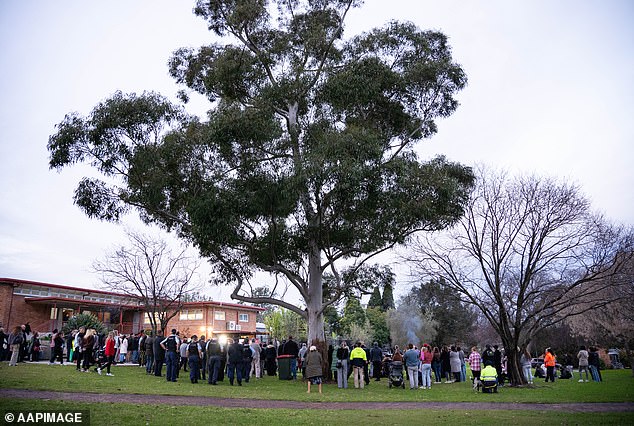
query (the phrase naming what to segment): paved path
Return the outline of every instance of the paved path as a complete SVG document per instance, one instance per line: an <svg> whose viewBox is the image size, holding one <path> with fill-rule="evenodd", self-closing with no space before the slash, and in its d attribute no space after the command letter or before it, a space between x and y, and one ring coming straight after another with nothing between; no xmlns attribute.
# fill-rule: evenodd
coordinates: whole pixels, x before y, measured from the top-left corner
<svg viewBox="0 0 634 426"><path fill-rule="evenodd" d="M634 412L634 403L562 403L554 404L532 403L443 402L311 402L224 398L212 397L190 396L149 395L141 394L109 394L39 391L20 389L0 389L0 398L22 398L60 400L79 402L121 402L137 404L167 404L175 406L204 406L254 408L318 409L375 410L451 409L470 410L522 410L576 412Z"/></svg>

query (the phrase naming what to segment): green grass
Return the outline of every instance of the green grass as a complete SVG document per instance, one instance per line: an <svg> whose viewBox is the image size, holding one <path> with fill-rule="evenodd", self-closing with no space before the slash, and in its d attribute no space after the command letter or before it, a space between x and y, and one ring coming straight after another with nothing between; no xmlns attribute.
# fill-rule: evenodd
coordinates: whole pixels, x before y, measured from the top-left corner
<svg viewBox="0 0 634 426"><path fill-rule="evenodd" d="M189 382L188 373L183 373L178 383L172 383L152 375L146 375L144 368L132 367L112 367L114 377L100 376L95 373L79 373L71 366L35 364L22 364L9 368L5 362L0 365L0 379L2 388L10 388L75 392L118 393L161 395L187 395L258 399L331 402L378 402L423 401L468 402L488 401L493 402L546 403L585 402L634 402L634 379L630 370L611 370L603 372L604 383L579 383L575 380L561 380L547 384L540 380L531 388L517 388L503 387L498 394L485 394L473 392L469 383L434 384L431 390L388 389L387 379L372 383L363 390L350 389L339 389L333 384L324 384L324 394L314 393L306 394L306 384L301 381L282 381L274 377L266 377L240 387L236 386L231 387L226 380L218 386L210 386L205 383L194 385Z"/></svg>
<svg viewBox="0 0 634 426"><path fill-rule="evenodd" d="M37 410L79 410L90 411L90 425L139 425L210 424L245 425L264 424L287 425L340 425L361 424L365 425L438 424L471 424L476 425L507 424L520 425L549 424L572 425L625 425L632 424L634 417L633 413L572 413L545 411L503 411L499 410L479 411L449 410L302 410L276 409L247 409L204 407L177 407L166 405L142 405L122 403L81 403L62 401L38 401L34 404L33 400L23 399L12 400L0 399L0 415L6 411Z"/></svg>

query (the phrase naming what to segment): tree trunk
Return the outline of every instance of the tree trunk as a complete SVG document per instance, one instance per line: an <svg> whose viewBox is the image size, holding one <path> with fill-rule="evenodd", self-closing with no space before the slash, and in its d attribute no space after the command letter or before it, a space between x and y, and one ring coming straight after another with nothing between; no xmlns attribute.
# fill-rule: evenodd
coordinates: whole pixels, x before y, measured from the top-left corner
<svg viewBox="0 0 634 426"><path fill-rule="evenodd" d="M309 344L317 347L321 354L324 361L322 368L325 377L327 377L327 369L328 350L325 340L324 321L322 309L323 303L322 273L320 251L315 243L313 245L309 259L309 275L308 296L306 299L306 304L308 332L307 340Z"/></svg>
<svg viewBox="0 0 634 426"><path fill-rule="evenodd" d="M507 375L509 382L511 386L518 386L527 384L527 381L523 374L519 360L520 354L516 347L514 348L509 348L507 355Z"/></svg>
<svg viewBox="0 0 634 426"><path fill-rule="evenodd" d="M520 363L520 353L518 345L518 338L506 336L501 336L504 346L507 359L507 379L511 387L512 386L519 386L527 384L527 381L523 374Z"/></svg>

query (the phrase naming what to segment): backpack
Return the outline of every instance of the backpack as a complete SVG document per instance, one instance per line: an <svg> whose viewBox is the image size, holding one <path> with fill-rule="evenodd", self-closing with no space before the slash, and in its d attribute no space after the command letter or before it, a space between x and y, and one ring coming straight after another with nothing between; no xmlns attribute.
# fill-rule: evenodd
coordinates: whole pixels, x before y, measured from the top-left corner
<svg viewBox="0 0 634 426"><path fill-rule="evenodd" d="M242 351L243 357L245 360L252 358L252 351L250 347L251 346L245 345L247 346L244 346Z"/></svg>
<svg viewBox="0 0 634 426"><path fill-rule="evenodd" d="M198 344L195 342L190 342L188 346L188 352L189 356L197 356L199 355L198 350Z"/></svg>

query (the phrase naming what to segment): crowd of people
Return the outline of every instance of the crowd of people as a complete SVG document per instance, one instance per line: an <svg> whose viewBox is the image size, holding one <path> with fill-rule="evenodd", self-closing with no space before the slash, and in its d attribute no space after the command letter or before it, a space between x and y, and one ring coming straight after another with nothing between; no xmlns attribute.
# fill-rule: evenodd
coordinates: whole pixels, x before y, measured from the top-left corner
<svg viewBox="0 0 634 426"><path fill-rule="evenodd" d="M379 347L376 342L369 348L361 341L353 345L344 340L329 346L325 361L315 346L300 345L290 336L277 345L260 343L254 339L230 339L221 343L216 338L207 339L203 336L182 337L175 328L166 337L159 331L155 335L142 332L134 335L119 334L116 330L105 334L81 327L65 335L62 331L54 330L50 338L50 364L57 362L64 364L64 347L66 351L66 362L75 364L78 371L87 372L92 368L100 375L104 370L107 376L112 376L111 367L116 364L130 363L145 367L146 374L162 377L164 366L166 381L176 382L181 372L188 372L191 383L202 381L214 386L226 376L230 385L248 383L250 379L277 375L280 359L285 358L289 364L288 379L297 380L298 370L307 383L309 393L312 385L318 387L320 394L324 380L334 380L339 388L348 388L348 380L352 374L354 387L362 389L369 384L372 377L377 381L399 374L406 375L410 389L431 389L432 384L463 382L467 380L467 364L471 372L471 380L475 383L481 380L485 367L492 367L487 376L493 376L498 385L503 386L507 375L507 360L504 352L496 345L486 345L481 352L474 345L468 355L457 345L436 347L424 344L419 348L410 343L403 351L397 346L388 349ZM37 361L41 359L42 343L39 335L26 324L14 328L9 335L0 327L1 360L10 359L9 365L13 366L24 360ZM535 365L535 360L526 349L521 354L520 365L527 382L533 384L535 377L544 378L546 382L555 380L559 367L559 378L573 378L572 356L565 354L560 365L553 350L547 347L541 361ZM577 356L579 382L602 381L598 348L581 346ZM329 368L324 378L322 367L326 361Z"/></svg>

